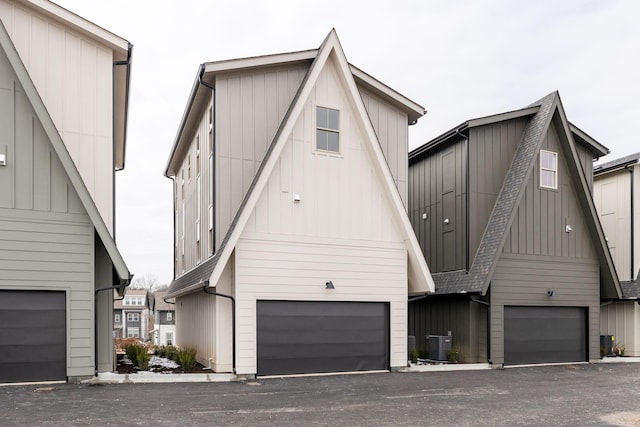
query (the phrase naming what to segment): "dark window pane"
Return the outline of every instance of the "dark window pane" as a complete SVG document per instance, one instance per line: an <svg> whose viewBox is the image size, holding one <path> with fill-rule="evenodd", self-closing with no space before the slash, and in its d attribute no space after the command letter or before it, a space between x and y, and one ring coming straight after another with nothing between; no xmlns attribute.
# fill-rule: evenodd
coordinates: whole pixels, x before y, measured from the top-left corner
<svg viewBox="0 0 640 427"><path fill-rule="evenodd" d="M317 141L317 146L316 144L317 149L322 150L327 150L328 142L328 131L318 129L316 137Z"/></svg>

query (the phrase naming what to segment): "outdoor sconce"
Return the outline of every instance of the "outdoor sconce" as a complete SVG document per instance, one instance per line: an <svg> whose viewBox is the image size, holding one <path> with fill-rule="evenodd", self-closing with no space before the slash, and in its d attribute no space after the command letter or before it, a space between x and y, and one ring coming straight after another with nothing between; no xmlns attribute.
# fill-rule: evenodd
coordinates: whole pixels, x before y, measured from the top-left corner
<svg viewBox="0 0 640 427"><path fill-rule="evenodd" d="M547 296L549 297L553 297L557 294L555 294L555 290L548 290L547 292Z"/></svg>
<svg viewBox="0 0 640 427"><path fill-rule="evenodd" d="M330 280L325 283L325 288L328 289L335 289L335 288L331 280Z"/></svg>
<svg viewBox="0 0 640 427"><path fill-rule="evenodd" d="M0 166L5 166L6 164L6 155L4 154L0 154Z"/></svg>
<svg viewBox="0 0 640 427"><path fill-rule="evenodd" d="M301 199L301 196L298 194L293 194L293 199L294 203L299 203Z"/></svg>
<svg viewBox="0 0 640 427"><path fill-rule="evenodd" d="M573 230L572 226L568 224L565 227L565 232L568 233L572 232Z"/></svg>

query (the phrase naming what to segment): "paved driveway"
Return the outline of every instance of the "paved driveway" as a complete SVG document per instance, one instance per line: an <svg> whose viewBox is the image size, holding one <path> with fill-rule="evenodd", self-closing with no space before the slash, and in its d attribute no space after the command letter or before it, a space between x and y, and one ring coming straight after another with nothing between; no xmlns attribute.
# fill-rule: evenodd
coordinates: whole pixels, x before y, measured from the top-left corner
<svg viewBox="0 0 640 427"><path fill-rule="evenodd" d="M640 425L640 364L595 364L587 365L516 368L501 370L412 373L393 373L276 379L267 379L244 383L119 384L107 385L0 386L0 424L4 426L90 425L111 426L146 425L163 426L230 425L271 426L293 425L302 426L420 426L424 425L487 426L533 425L538 426L571 425Z"/></svg>

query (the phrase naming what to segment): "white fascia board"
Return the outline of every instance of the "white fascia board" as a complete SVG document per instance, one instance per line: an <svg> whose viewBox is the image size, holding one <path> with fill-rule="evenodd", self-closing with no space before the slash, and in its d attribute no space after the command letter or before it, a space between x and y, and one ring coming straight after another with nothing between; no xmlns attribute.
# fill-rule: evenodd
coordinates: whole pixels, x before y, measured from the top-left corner
<svg viewBox="0 0 640 427"><path fill-rule="evenodd" d="M419 104L411 100L393 89L351 64L349 64L349 70L356 80L363 82L367 86L371 87L396 103L402 105L404 109L410 111L409 118L414 121L426 114L425 108Z"/></svg>
<svg viewBox="0 0 640 427"><path fill-rule="evenodd" d="M19 2L32 8L36 9L49 16L68 25L73 28L97 40L123 52L127 53L129 45L128 41L91 22L68 10L48 0L19 0Z"/></svg>
<svg viewBox="0 0 640 427"><path fill-rule="evenodd" d="M507 112L473 119L467 122L468 127L475 127L490 124L496 123L502 121L533 115L537 113L540 107L537 106L521 109Z"/></svg>
<svg viewBox="0 0 640 427"><path fill-rule="evenodd" d="M204 71L205 75L211 73L218 73L245 69L265 67L275 66L295 62L314 59L318 53L318 49L312 49L303 51L260 56L227 60L204 63Z"/></svg>

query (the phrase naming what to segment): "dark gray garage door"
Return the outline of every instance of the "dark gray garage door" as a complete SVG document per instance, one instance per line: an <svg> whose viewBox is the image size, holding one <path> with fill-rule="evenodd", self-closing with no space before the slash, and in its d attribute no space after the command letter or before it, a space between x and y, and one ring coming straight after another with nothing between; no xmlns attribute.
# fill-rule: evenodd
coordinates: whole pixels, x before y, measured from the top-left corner
<svg viewBox="0 0 640 427"><path fill-rule="evenodd" d="M389 305L384 303L329 302L315 301L257 301L257 370L260 375L380 370L389 369Z"/></svg>
<svg viewBox="0 0 640 427"><path fill-rule="evenodd" d="M30 291L4 291L0 292L0 382L10 382L66 380L66 298L64 292Z"/></svg>
<svg viewBox="0 0 640 427"><path fill-rule="evenodd" d="M587 361L587 309L576 307L523 307L507 306L504 311L504 356L506 365L537 363L568 362Z"/></svg>

